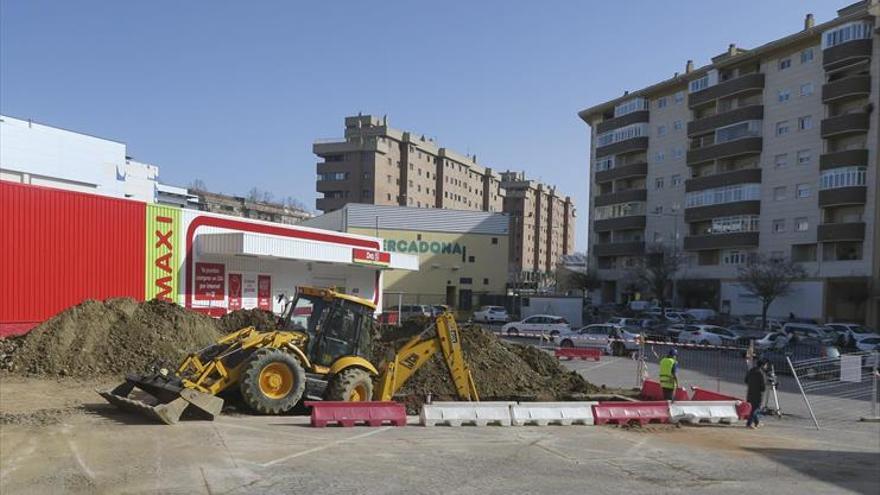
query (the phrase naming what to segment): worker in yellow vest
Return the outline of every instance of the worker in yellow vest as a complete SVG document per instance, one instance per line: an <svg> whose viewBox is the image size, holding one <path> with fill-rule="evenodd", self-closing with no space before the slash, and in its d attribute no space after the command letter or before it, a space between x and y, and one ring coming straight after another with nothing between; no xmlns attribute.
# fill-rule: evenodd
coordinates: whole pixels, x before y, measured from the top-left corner
<svg viewBox="0 0 880 495"><path fill-rule="evenodd" d="M665 400L674 400L675 391L678 387L677 370L677 349L673 348L669 350L667 356L660 360L659 367L659 379Z"/></svg>

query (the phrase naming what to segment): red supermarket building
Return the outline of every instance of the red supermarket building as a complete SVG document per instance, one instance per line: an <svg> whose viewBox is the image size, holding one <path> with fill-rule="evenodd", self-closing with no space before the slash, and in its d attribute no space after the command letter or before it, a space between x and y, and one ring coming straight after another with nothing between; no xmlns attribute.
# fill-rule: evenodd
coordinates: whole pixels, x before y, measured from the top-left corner
<svg viewBox="0 0 880 495"><path fill-rule="evenodd" d="M331 287L375 301L381 308L383 270L391 269L418 270L418 262L415 256L382 251L380 238L258 221L99 195L0 181L0 216L3 226L0 244L0 337L22 333L62 310L85 300L125 296L143 300L159 297L217 317L233 309L257 307L278 312L283 308L277 296L293 294L295 285L306 284Z"/></svg>

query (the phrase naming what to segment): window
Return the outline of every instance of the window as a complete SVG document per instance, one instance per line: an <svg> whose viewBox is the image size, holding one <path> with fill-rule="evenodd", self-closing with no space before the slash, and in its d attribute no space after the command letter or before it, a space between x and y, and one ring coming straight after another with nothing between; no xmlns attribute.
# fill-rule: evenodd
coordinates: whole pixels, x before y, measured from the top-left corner
<svg viewBox="0 0 880 495"><path fill-rule="evenodd" d="M654 211L653 209L654 214L662 214L663 212L663 206L661 205L657 205L659 206L655 206Z"/></svg>
<svg viewBox="0 0 880 495"><path fill-rule="evenodd" d="M665 152L661 151L657 151L655 156L656 160L656 161L660 162L664 161L665 157Z"/></svg>
<svg viewBox="0 0 880 495"><path fill-rule="evenodd" d="M804 116L798 118L798 126L799 130L808 130L812 128L812 120L811 116Z"/></svg>
<svg viewBox="0 0 880 495"><path fill-rule="evenodd" d="M797 151L797 161L798 165L809 165L811 161L811 150L807 149Z"/></svg>
<svg viewBox="0 0 880 495"><path fill-rule="evenodd" d="M787 154L777 154L774 158L774 164L775 168L785 168L787 165Z"/></svg>
<svg viewBox="0 0 880 495"><path fill-rule="evenodd" d="M677 174L673 175L672 175L670 183L671 182L671 187L679 186L681 183L681 176Z"/></svg>
<svg viewBox="0 0 880 495"><path fill-rule="evenodd" d="M594 209L595 219L600 220L635 215L645 215L645 202L631 202L629 203L622 203L597 207Z"/></svg>
<svg viewBox="0 0 880 495"><path fill-rule="evenodd" d="M783 70L787 69L791 67L791 58L787 58L779 60L778 64L778 68L779 70Z"/></svg>
<svg viewBox="0 0 880 495"><path fill-rule="evenodd" d="M674 130L680 130L683 128L683 124L682 120L675 120L673 124Z"/></svg>
<svg viewBox="0 0 880 495"><path fill-rule="evenodd" d="M491 244L496 245L498 244L498 238L496 237L492 237L491 240Z"/></svg>
<svg viewBox="0 0 880 495"><path fill-rule="evenodd" d="M798 232L804 232L808 231L809 227L809 223L807 217L798 217L794 219L794 230Z"/></svg>
<svg viewBox="0 0 880 495"><path fill-rule="evenodd" d="M781 136L785 135L789 133L789 124L787 120L783 121L777 122L775 128L776 136Z"/></svg>
<svg viewBox="0 0 880 495"><path fill-rule="evenodd" d="M474 263L475 261L475 256L469 256L468 258L468 262L470 263Z"/></svg>
<svg viewBox="0 0 880 495"><path fill-rule="evenodd" d="M472 278L468 277L461 277L459 281L459 283L464 285L468 285L472 284Z"/></svg>
<svg viewBox="0 0 880 495"><path fill-rule="evenodd" d="M787 102L790 98L790 91L787 89L780 89L777 94L777 98L778 102Z"/></svg>
<svg viewBox="0 0 880 495"><path fill-rule="evenodd" d="M663 237L662 233L658 232L653 232L653 242L658 243L663 241Z"/></svg>
<svg viewBox="0 0 880 495"><path fill-rule="evenodd" d="M663 177L659 177L655 179L655 189L663 189L664 187L664 179Z"/></svg>
<svg viewBox="0 0 880 495"><path fill-rule="evenodd" d="M369 179L371 177L371 173L368 171L364 171L363 174L362 173L364 179Z"/></svg>
<svg viewBox="0 0 880 495"><path fill-rule="evenodd" d="M665 136L667 132L667 130L666 125L661 125L657 126L657 135L660 136Z"/></svg>
<svg viewBox="0 0 880 495"><path fill-rule="evenodd" d="M720 217L712 219L711 225L706 233L710 234L718 234L740 232L755 232L759 231L759 215L739 215L737 216Z"/></svg>
<svg viewBox="0 0 880 495"><path fill-rule="evenodd" d="M746 263L748 258L746 251L732 250L730 251L725 251L722 261L724 265L735 265L742 264Z"/></svg>
<svg viewBox="0 0 880 495"><path fill-rule="evenodd" d="M657 108L665 108L667 105L667 99L666 97L662 97L657 100Z"/></svg>
<svg viewBox="0 0 880 495"><path fill-rule="evenodd" d="M845 43L850 41L862 39L870 39L872 34L872 26L871 22L861 21L856 21L850 23L844 24L834 29L825 32L823 35L821 49L825 49Z"/></svg>
<svg viewBox="0 0 880 495"><path fill-rule="evenodd" d="M814 58L814 55L813 48L807 48L802 51L800 55L800 60L802 64L811 62Z"/></svg>
<svg viewBox="0 0 880 495"><path fill-rule="evenodd" d="M679 104L683 103L684 99L684 93L683 91L679 91L674 94L674 103Z"/></svg>
<svg viewBox="0 0 880 495"><path fill-rule="evenodd" d="M787 186L778 186L773 189L773 197L774 201L781 201L786 199L787 193Z"/></svg>
<svg viewBox="0 0 880 495"><path fill-rule="evenodd" d="M485 285L489 285L489 279L487 278L483 278L483 284Z"/></svg>
<svg viewBox="0 0 880 495"><path fill-rule="evenodd" d="M816 254L817 254L816 244L794 244L791 249L791 260L795 262L814 262L817 258Z"/></svg>
<svg viewBox="0 0 880 495"><path fill-rule="evenodd" d="M810 197L811 193L809 184L797 184L796 189L796 197L800 199L802 198L806 198Z"/></svg>
<svg viewBox="0 0 880 495"><path fill-rule="evenodd" d="M734 140L746 137L760 136L761 130L761 121L755 120L741 122L720 128L715 131L715 144Z"/></svg>
<svg viewBox="0 0 880 495"><path fill-rule="evenodd" d="M673 149L673 157L675 158L679 158L683 157L684 153L684 149L681 147L676 147L674 148Z"/></svg>
<svg viewBox="0 0 880 495"><path fill-rule="evenodd" d="M387 200L390 201L392 200L392 196L389 192L387 195Z"/></svg>
<svg viewBox="0 0 880 495"><path fill-rule="evenodd" d="M741 201L760 200L760 184L753 184L741 184L710 189L692 192L686 194L686 207L688 208Z"/></svg>
<svg viewBox="0 0 880 495"><path fill-rule="evenodd" d="M785 232L785 220L783 219L775 219L772 223L772 232L775 233L781 233Z"/></svg>
<svg viewBox="0 0 880 495"><path fill-rule="evenodd" d="M819 186L819 190L857 186L865 186L866 182L866 167L845 167L827 170L821 173L820 177Z"/></svg>
<svg viewBox="0 0 880 495"><path fill-rule="evenodd" d="M344 161L345 156L343 155L345 154L336 154L334 155L326 155L324 158L324 162L339 162Z"/></svg>
<svg viewBox="0 0 880 495"><path fill-rule="evenodd" d="M808 82L800 85L800 96L804 97L812 95L814 91L813 83L812 82Z"/></svg>
<svg viewBox="0 0 880 495"><path fill-rule="evenodd" d="M615 106L614 113L614 117L619 117L631 113L648 109L648 101L644 98L638 97L640 98L634 98L621 103Z"/></svg>
<svg viewBox="0 0 880 495"><path fill-rule="evenodd" d="M692 93L698 92L716 84L718 79L717 75L717 71L712 70L701 78L694 80L689 83L689 92Z"/></svg>
<svg viewBox="0 0 880 495"><path fill-rule="evenodd" d="M343 181L348 179L350 173L344 172L330 172L328 173L318 174L318 180L331 181Z"/></svg>
<svg viewBox="0 0 880 495"><path fill-rule="evenodd" d="M648 135L648 124L644 123L637 124L633 124L603 133L597 136L597 147L605 146L629 139Z"/></svg>

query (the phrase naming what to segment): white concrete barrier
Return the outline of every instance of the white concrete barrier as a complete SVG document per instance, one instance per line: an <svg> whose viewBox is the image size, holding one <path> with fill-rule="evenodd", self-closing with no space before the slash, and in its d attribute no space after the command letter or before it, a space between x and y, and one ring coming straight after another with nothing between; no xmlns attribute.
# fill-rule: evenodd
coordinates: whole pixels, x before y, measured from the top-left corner
<svg viewBox="0 0 880 495"><path fill-rule="evenodd" d="M669 407L670 413L670 421L674 423L682 422L695 423L707 422L710 423L733 423L739 420L736 408L738 401L675 401L670 403Z"/></svg>
<svg viewBox="0 0 880 495"><path fill-rule="evenodd" d="M598 402L522 402L510 406L510 412L512 425L517 426L531 425L544 426L552 424L559 425L594 425L594 419L591 407Z"/></svg>
<svg viewBox="0 0 880 495"><path fill-rule="evenodd" d="M435 426L439 425L458 426L466 425L483 426L492 425L511 426L510 406L516 403L510 402L447 402L443 401L423 405L420 415L420 422L422 426Z"/></svg>

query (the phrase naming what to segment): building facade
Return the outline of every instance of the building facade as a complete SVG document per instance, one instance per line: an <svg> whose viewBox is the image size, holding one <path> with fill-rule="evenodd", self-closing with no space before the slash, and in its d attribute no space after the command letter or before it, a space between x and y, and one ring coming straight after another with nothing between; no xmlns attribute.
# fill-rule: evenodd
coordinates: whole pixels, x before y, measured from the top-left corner
<svg viewBox="0 0 880 495"><path fill-rule="evenodd" d="M309 212L278 203L259 201L253 201L243 197L228 195L197 190L190 190L190 194L198 198L198 209L205 211L284 224L297 224L313 216Z"/></svg>
<svg viewBox="0 0 880 495"><path fill-rule="evenodd" d="M589 252L604 279L603 299L623 300L631 296L625 272L649 249L660 244L683 254L685 261L677 279L676 303L691 306L709 306L739 314L758 313L761 306L736 283L737 268L756 254L802 262L810 277L795 284L793 293L770 307L773 314L876 323L880 305L878 241L878 95L880 38L875 25L880 6L876 0L868 0L842 8L833 20L817 25L809 14L798 32L748 51L732 45L707 65L696 69L689 60L683 74L581 111L578 115L591 127Z"/></svg>
<svg viewBox="0 0 880 495"><path fill-rule="evenodd" d="M504 262L508 252L509 217L501 213L458 210L447 210L350 203L337 210L305 221L303 225L348 233L382 238L382 251L418 256L418 272L387 272L384 277L385 307L401 304L445 304L460 310L469 310L480 303L483 296L501 296L507 292L507 268Z"/></svg>

